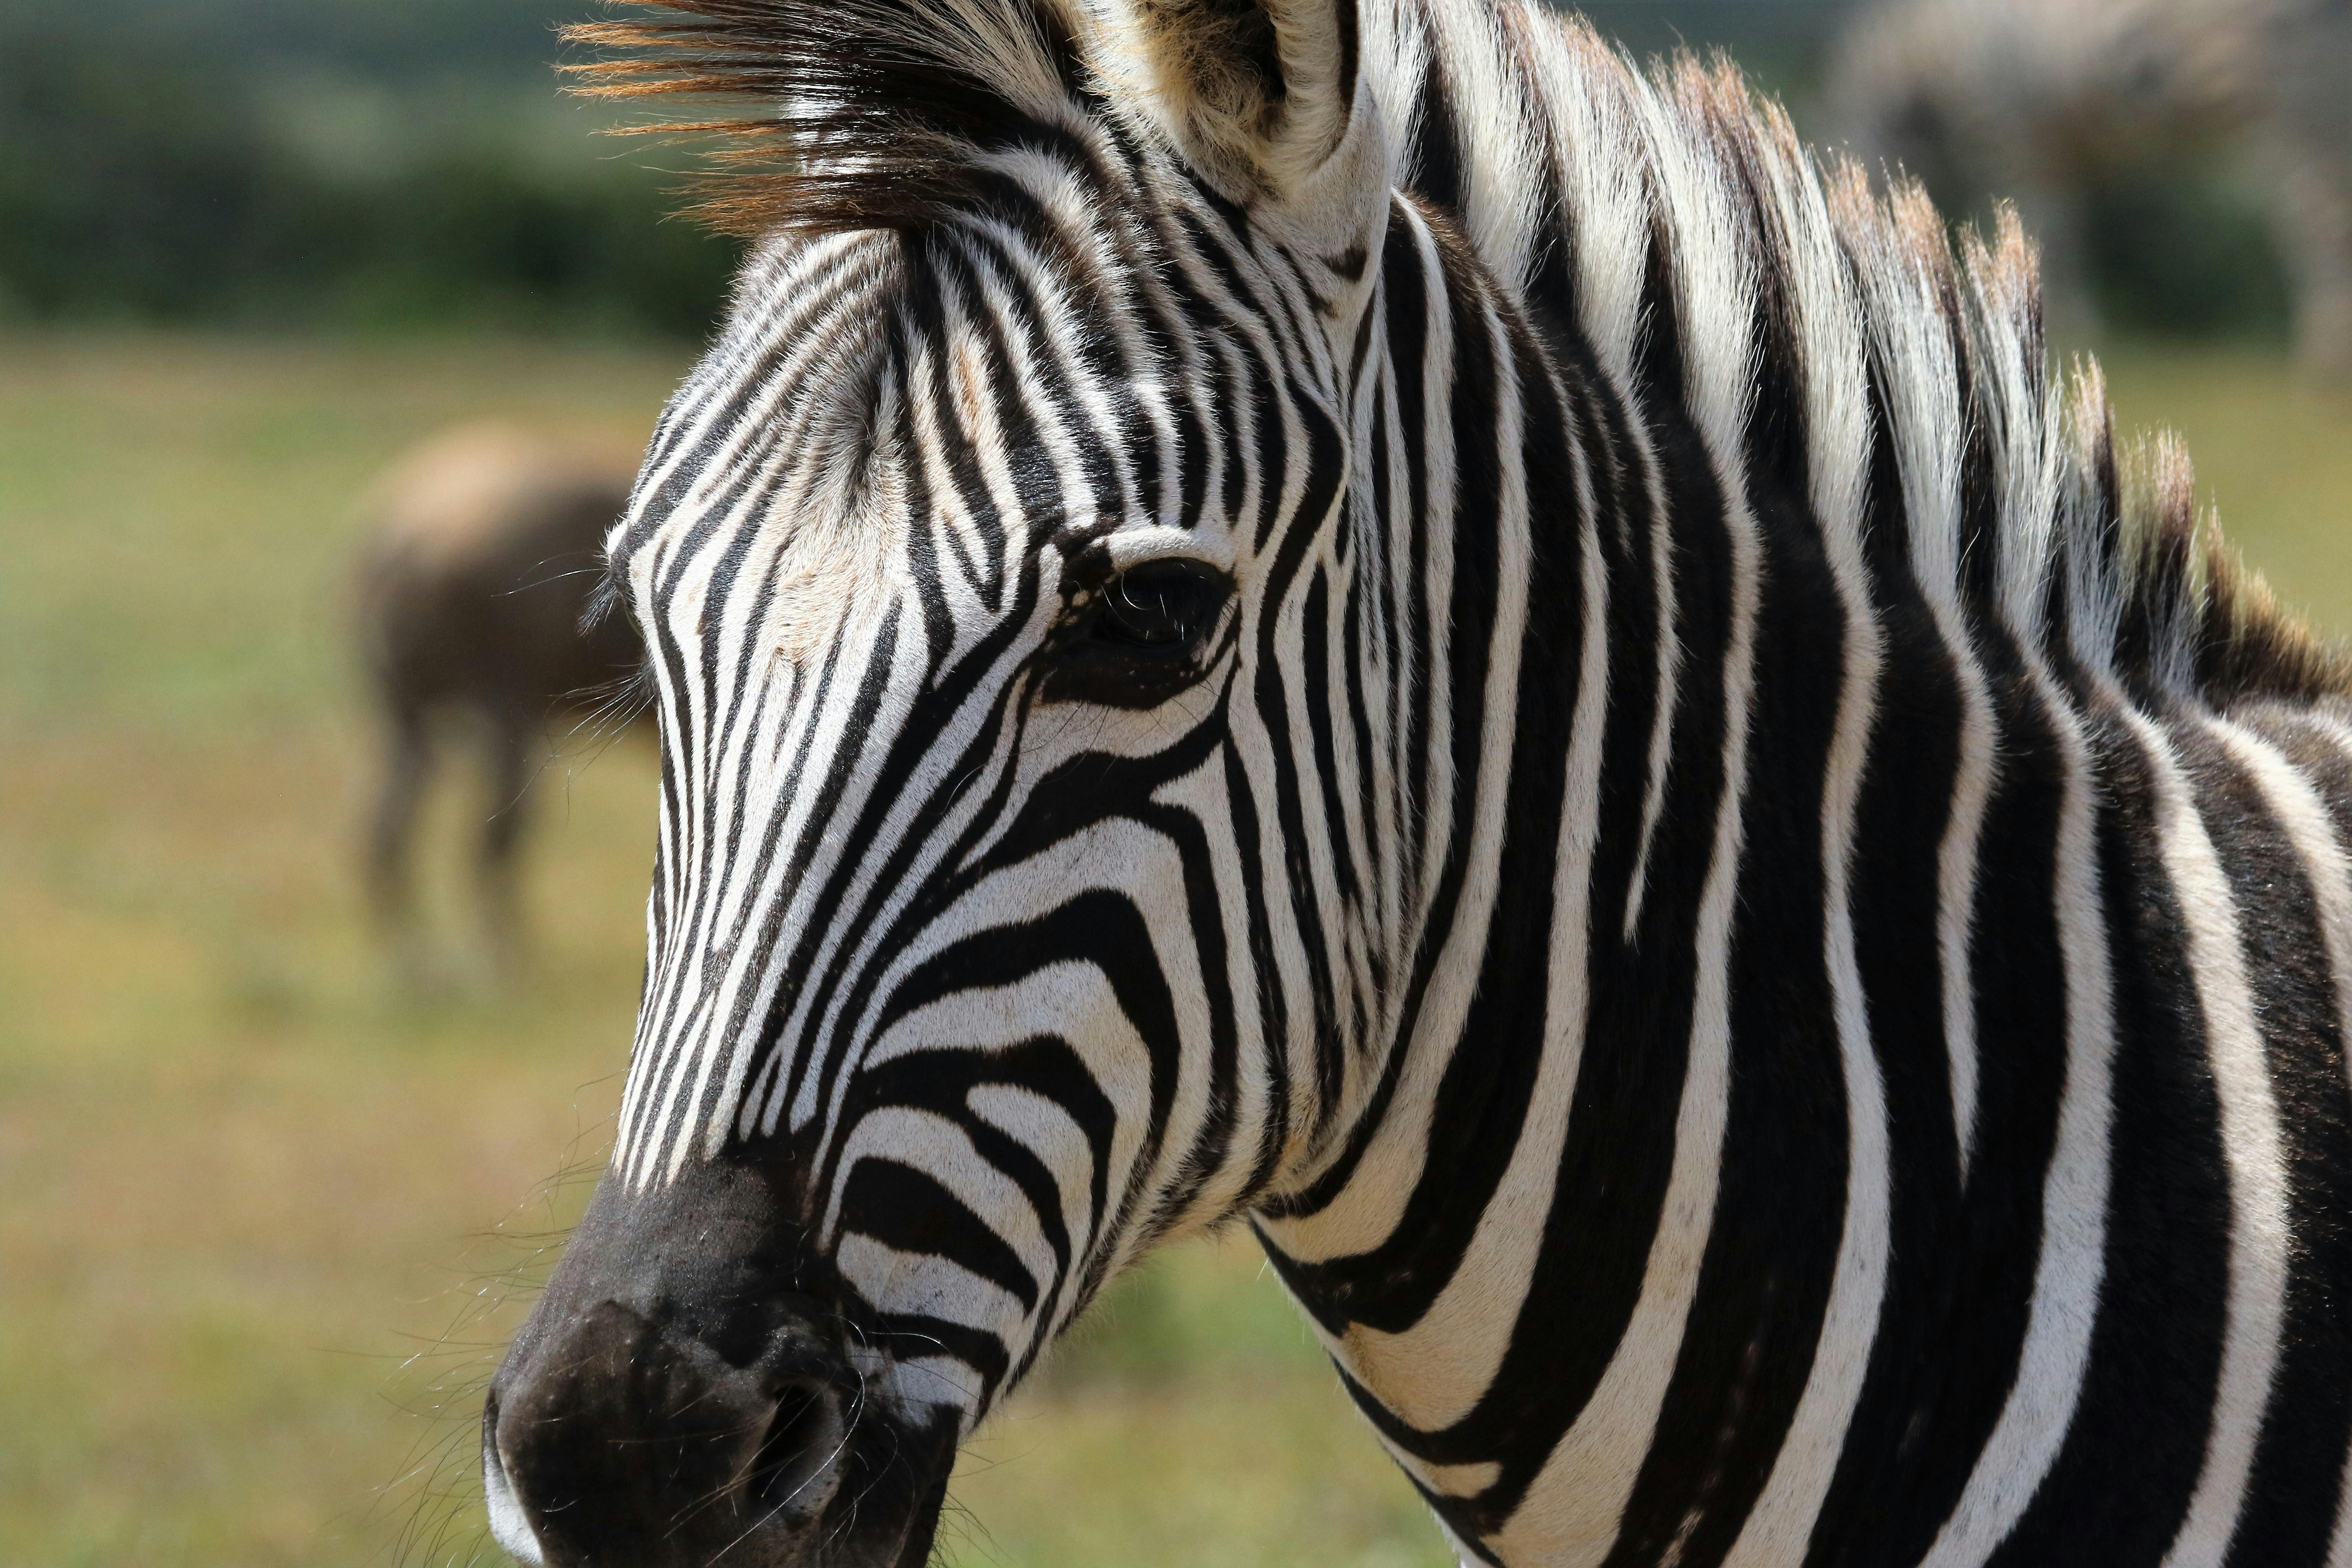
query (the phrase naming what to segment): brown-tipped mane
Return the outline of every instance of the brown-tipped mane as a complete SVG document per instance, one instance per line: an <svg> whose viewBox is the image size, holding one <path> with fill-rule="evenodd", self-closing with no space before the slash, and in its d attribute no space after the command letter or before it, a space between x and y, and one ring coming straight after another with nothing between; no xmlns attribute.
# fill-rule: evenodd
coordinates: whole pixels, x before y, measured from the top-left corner
<svg viewBox="0 0 2352 1568"><path fill-rule="evenodd" d="M2352 695L2352 662L2338 644L2315 635L2304 619L2281 605L2268 582L2226 543L2214 516L2196 509L2194 474L2185 445L2170 431L2139 438L2125 461L2115 461L2110 434L2106 468L2120 511L2123 585L2116 657L2123 671L2179 693L2185 689L2219 710L2242 700L2276 700L2303 702Z"/></svg>
<svg viewBox="0 0 2352 1568"><path fill-rule="evenodd" d="M2352 667L2339 644L2317 637L2302 618L2282 608L2263 574L2246 566L2235 552L2214 541L2208 543L2206 598L2195 653L2200 687L2217 701L2262 696L2303 701L2352 695Z"/></svg>
<svg viewBox="0 0 2352 1568"><path fill-rule="evenodd" d="M653 16L567 26L562 40L604 52L604 58L561 66L579 96L618 102L668 96L767 105L766 115L671 120L614 128L617 134L653 134L697 142L709 166L698 177L687 215L718 232L753 237L781 229L804 233L919 228L975 199L972 151L1045 129L1036 119L1046 91L1076 92L1082 77L1073 44L1049 7L991 0L635 0Z"/></svg>

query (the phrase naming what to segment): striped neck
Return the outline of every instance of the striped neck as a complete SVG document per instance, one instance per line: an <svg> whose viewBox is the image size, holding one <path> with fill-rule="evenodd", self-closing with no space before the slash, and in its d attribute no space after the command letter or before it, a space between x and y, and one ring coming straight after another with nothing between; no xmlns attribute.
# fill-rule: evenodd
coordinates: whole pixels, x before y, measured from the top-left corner
<svg viewBox="0 0 2352 1568"><path fill-rule="evenodd" d="M2178 457L2119 478L2095 374L2063 405L2046 386L2030 254L2013 226L1954 258L1921 197L1874 204L1852 170L1825 176L1736 81L1696 70L1638 81L1580 34L1441 6L1423 20L1412 184L1392 220L1357 401L1357 572L1365 647L1333 709L1359 713L1393 830L1361 829L1401 868L1373 925L1395 936L1329 1135L1258 1210L1257 1229L1383 1438L1470 1555L1512 1562L1780 1561L1826 1519L1897 1561L1977 1562L2013 1531L2059 1528L2027 1509L2043 1478L2094 1461L2065 1442L2078 1394L2108 1419L2152 1395L2084 1381L2109 1226L2112 993L2197 961L2195 931L2133 931L2094 912L2174 896L2181 870L2099 805L2158 821L2181 784L2168 716L2263 697L2305 701L2338 684L2191 542ZM2276 1346L2278 1135L2261 1079L2216 1066L2237 1222L2228 1335L2215 1335L2222 1432L2256 1426ZM2227 1538L2252 1460L2220 1438L2179 1476L2179 1539ZM2186 1259L2212 1244L2210 1193L2181 1191L2133 1215L2141 1243ZM1861 1530L1874 1489L1899 1483L1922 1506ZM2189 1062L2227 1047L2227 1021L2167 1039ZM1937 1359L2000 1369L1982 1390L1940 1383ZM2198 1097L2145 1085L2170 1119L2200 1120Z"/></svg>

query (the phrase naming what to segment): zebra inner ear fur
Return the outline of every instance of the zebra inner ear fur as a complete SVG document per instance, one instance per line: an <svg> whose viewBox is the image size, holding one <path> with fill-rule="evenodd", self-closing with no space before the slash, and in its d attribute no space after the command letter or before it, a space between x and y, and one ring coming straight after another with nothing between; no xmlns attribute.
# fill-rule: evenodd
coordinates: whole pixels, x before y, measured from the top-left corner
<svg viewBox="0 0 2352 1568"><path fill-rule="evenodd" d="M1263 195L1291 199L1339 150L1349 129L1359 72L1360 31L1355 0L1134 0L1132 33L1111 43L1103 65L1141 100L1154 104L1185 153L1229 196L1246 202Z"/></svg>

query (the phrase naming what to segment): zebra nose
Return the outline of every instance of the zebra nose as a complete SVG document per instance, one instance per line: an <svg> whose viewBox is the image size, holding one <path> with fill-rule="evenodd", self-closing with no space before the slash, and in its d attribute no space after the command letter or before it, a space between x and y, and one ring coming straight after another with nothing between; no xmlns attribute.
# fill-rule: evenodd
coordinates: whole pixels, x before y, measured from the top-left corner
<svg viewBox="0 0 2352 1568"><path fill-rule="evenodd" d="M501 1543L521 1562L551 1566L622 1563L651 1568L705 1563L731 1548L737 1561L760 1563L807 1531L837 1490L846 1435L841 1359L815 1335L791 1328L778 1331L749 1365L737 1364L698 1336L608 1300L586 1310L495 1380L485 1411L484 1474L494 1528Z"/></svg>

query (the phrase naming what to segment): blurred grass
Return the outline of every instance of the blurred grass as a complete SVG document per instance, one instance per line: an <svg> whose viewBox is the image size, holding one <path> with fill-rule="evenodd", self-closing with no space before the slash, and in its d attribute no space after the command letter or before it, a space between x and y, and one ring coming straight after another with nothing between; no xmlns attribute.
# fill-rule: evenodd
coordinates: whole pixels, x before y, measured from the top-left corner
<svg viewBox="0 0 2352 1568"><path fill-rule="evenodd" d="M581 746L550 768L531 880L540 972L519 995L407 1001L390 989L358 926L350 843L370 745L340 635L341 578L360 489L405 444L460 416L644 428L685 364L685 352L494 341L344 343L132 335L0 338L0 1564L306 1564L466 1561L480 1543L471 1492L474 1395L602 1153L637 986L653 770L643 745ZM1181 1248L1126 1284L969 1455L947 1533L960 1568L1440 1564L1433 1530L1333 1386L1333 1377L1244 1240ZM2352 401L2304 389L2262 355L2128 347L2109 360L2126 414L2182 428L2234 539L2329 626L2352 629ZM477 799L443 798L431 900L445 931L459 922L452 842Z"/></svg>

